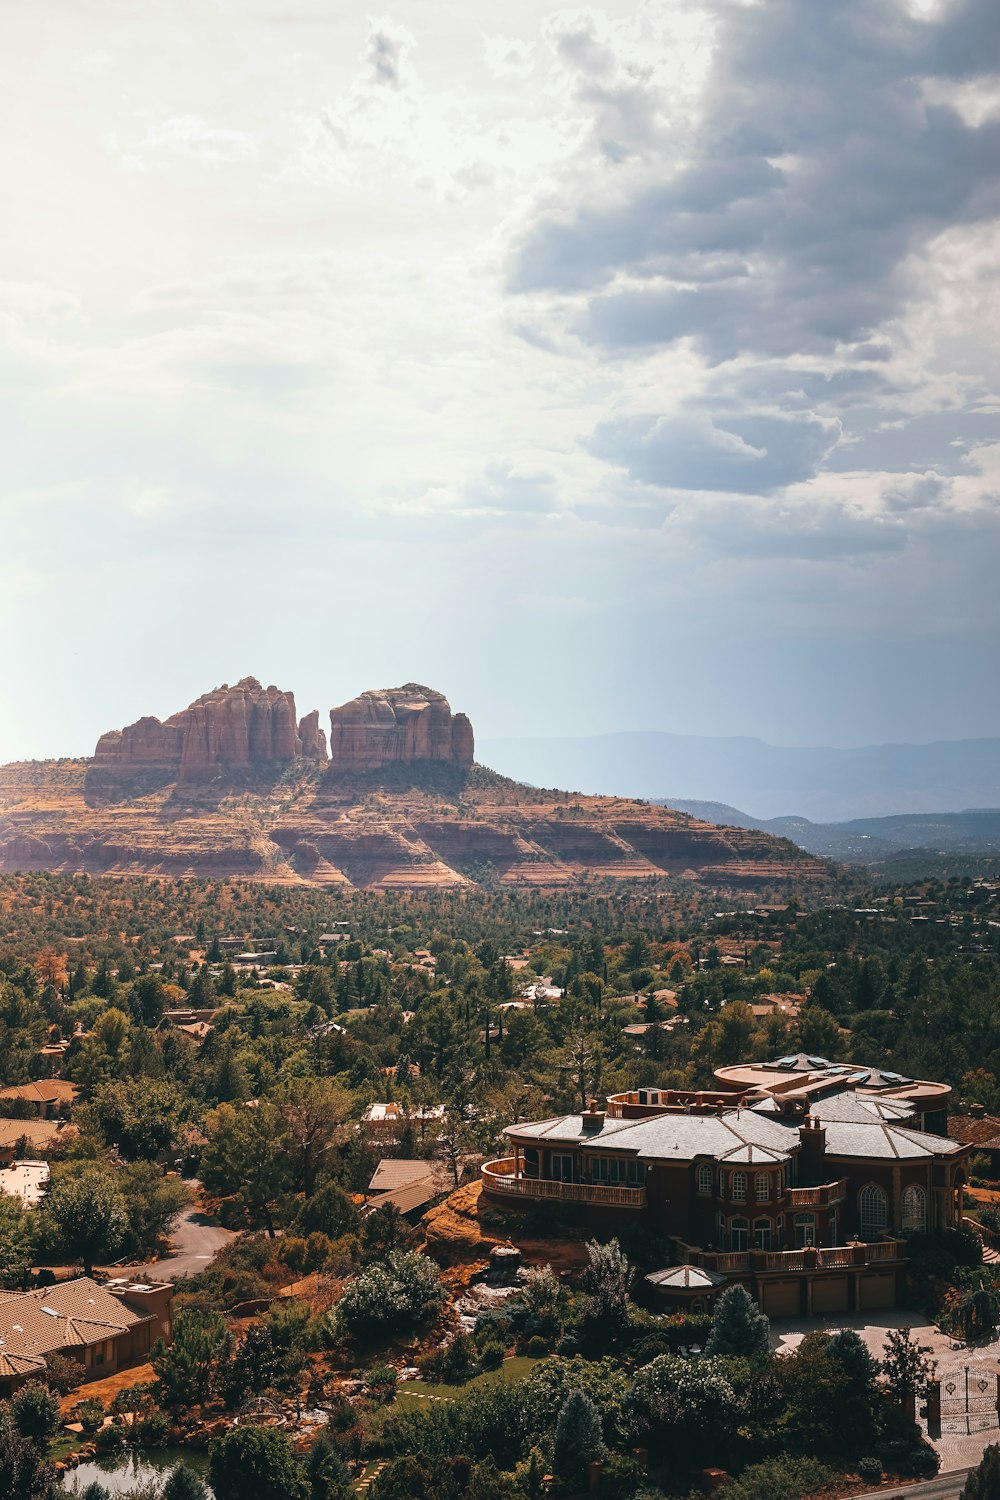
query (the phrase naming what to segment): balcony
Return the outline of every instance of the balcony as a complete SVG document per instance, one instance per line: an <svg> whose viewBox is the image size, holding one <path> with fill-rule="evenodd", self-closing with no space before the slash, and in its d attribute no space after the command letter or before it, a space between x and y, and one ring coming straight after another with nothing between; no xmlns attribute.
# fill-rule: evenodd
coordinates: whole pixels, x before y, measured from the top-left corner
<svg viewBox="0 0 1000 1500"><path fill-rule="evenodd" d="M646 1206L646 1189L613 1186L589 1183L575 1183L524 1176L514 1158L504 1158L485 1163L481 1168L481 1177L484 1190L496 1196L525 1201L550 1201L602 1205L613 1205L625 1208L640 1209Z"/></svg>
<svg viewBox="0 0 1000 1500"><path fill-rule="evenodd" d="M718 1273L734 1275L753 1273L790 1274L802 1272L862 1268L871 1265L897 1262L907 1259L906 1241L892 1239L832 1247L808 1247L783 1251L768 1251L754 1250L723 1252L705 1251L675 1238L673 1245L677 1262L703 1266Z"/></svg>
<svg viewBox="0 0 1000 1500"><path fill-rule="evenodd" d="M788 1207L796 1209L831 1205L844 1200L847 1196L848 1182L846 1178L816 1187L788 1187L785 1194Z"/></svg>

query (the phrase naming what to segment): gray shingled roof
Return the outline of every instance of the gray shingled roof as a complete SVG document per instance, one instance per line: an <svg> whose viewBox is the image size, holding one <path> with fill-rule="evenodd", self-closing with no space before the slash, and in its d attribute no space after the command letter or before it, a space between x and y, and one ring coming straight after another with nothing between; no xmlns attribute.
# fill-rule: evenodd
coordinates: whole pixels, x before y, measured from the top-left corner
<svg viewBox="0 0 1000 1500"><path fill-rule="evenodd" d="M798 1149L798 1122L785 1122L753 1108L733 1108L720 1114L667 1113L638 1120L607 1119L599 1131L585 1130L582 1115L572 1115L509 1127L505 1134L518 1140L538 1140L550 1145L585 1146L590 1150L627 1153L645 1161L691 1161L701 1158L750 1164L783 1163ZM879 1118L876 1110L860 1114L845 1109L846 1119L819 1115L826 1127L826 1147L828 1156L867 1159L920 1159L951 1155L962 1149L960 1143Z"/></svg>

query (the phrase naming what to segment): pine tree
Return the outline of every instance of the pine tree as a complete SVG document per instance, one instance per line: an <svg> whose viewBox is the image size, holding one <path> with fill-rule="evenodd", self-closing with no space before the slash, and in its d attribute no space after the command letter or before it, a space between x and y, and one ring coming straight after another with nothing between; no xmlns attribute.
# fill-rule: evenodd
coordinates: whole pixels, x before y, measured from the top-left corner
<svg viewBox="0 0 1000 1500"><path fill-rule="evenodd" d="M770 1351L769 1320L758 1308L754 1300L743 1286L735 1285L726 1289L719 1298L713 1313L712 1328L707 1341L705 1352L707 1356L729 1355L750 1358L766 1355Z"/></svg>
<svg viewBox="0 0 1000 1500"><path fill-rule="evenodd" d="M1000 1500L1000 1446L993 1444L986 1447L980 1465L970 1472L960 1495L960 1500Z"/></svg>
<svg viewBox="0 0 1000 1500"><path fill-rule="evenodd" d="M585 1478L587 1466L590 1462L601 1457L605 1451L602 1435L601 1418L594 1403L586 1393L578 1390L570 1393L561 1407L557 1421L553 1453L553 1463L556 1474L570 1483L580 1483Z"/></svg>

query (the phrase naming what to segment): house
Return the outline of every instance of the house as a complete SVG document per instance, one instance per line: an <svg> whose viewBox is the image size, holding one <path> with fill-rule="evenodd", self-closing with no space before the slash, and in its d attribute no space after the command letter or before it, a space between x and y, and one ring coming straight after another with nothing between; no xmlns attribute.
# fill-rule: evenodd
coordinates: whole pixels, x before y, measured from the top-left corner
<svg viewBox="0 0 1000 1500"><path fill-rule="evenodd" d="M84 1379L111 1374L135 1360L146 1358L157 1338L170 1339L173 1285L131 1281L124 1277L101 1285L86 1276L74 1280L25 1292L0 1292L0 1394L5 1396L29 1379L44 1377L46 1356L56 1354L79 1361Z"/></svg>
<svg viewBox="0 0 1000 1500"><path fill-rule="evenodd" d="M50 1178L50 1167L47 1161L19 1160L0 1170L0 1191L9 1196L18 1198L24 1207L31 1207L37 1205L44 1195Z"/></svg>
<svg viewBox="0 0 1000 1500"><path fill-rule="evenodd" d="M40 1119L12 1119L0 1117L0 1165L7 1165L27 1152L37 1156L59 1148L77 1135L77 1126L65 1122Z"/></svg>
<svg viewBox="0 0 1000 1500"><path fill-rule="evenodd" d="M429 1129L442 1123L445 1116L445 1105L409 1107L398 1102L373 1102L362 1116L362 1126L373 1144L389 1145L398 1144L403 1130L409 1125L423 1138Z"/></svg>
<svg viewBox="0 0 1000 1500"><path fill-rule="evenodd" d="M59 1078L48 1078L23 1084L0 1087L0 1109L5 1102L30 1109L38 1119L67 1118L80 1092L74 1084Z"/></svg>
<svg viewBox="0 0 1000 1500"><path fill-rule="evenodd" d="M948 1134L950 1138L970 1147L977 1153L984 1153L989 1157L991 1174L995 1177L1000 1175L1000 1118L989 1114L982 1104L971 1104L967 1113L950 1116L948 1122Z"/></svg>
<svg viewBox="0 0 1000 1500"><path fill-rule="evenodd" d="M823 1059L789 1060L716 1070L717 1091L638 1090L609 1097L606 1108L507 1127L512 1153L481 1168L484 1199L492 1208L558 1204L572 1220L602 1228L641 1227L672 1242L674 1261L745 1285L771 1316L862 1311L896 1305L911 1233L960 1225L970 1148L928 1128L949 1088L860 1067L837 1070ZM707 1310L715 1293L689 1294L695 1279L665 1278L655 1287L661 1305ZM753 1073L756 1083L734 1086L733 1072Z"/></svg>
<svg viewBox="0 0 1000 1500"><path fill-rule="evenodd" d="M384 1206L393 1205L405 1219L415 1223L434 1199L447 1192L453 1183L443 1163L418 1159L382 1159L368 1184L364 1213Z"/></svg>

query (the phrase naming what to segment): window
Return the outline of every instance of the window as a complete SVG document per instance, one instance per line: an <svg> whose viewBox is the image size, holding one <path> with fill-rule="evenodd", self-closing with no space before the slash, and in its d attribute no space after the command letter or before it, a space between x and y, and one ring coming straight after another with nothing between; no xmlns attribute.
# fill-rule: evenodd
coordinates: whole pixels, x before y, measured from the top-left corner
<svg viewBox="0 0 1000 1500"><path fill-rule="evenodd" d="M732 1219L730 1223L730 1248L734 1251L746 1251L748 1247L749 1233L749 1227L747 1219Z"/></svg>
<svg viewBox="0 0 1000 1500"><path fill-rule="evenodd" d="M916 1185L908 1185L902 1196L902 1229L904 1234L922 1233L926 1228L926 1196L924 1190Z"/></svg>
<svg viewBox="0 0 1000 1500"><path fill-rule="evenodd" d="M756 1201L761 1202L766 1202L770 1200L771 1192L771 1182L769 1174L765 1172L760 1172L755 1175L755 1185L754 1189Z"/></svg>
<svg viewBox="0 0 1000 1500"><path fill-rule="evenodd" d="M644 1165L641 1161L635 1160L628 1160L626 1167L626 1180L628 1185L634 1187L641 1187L645 1185L645 1170Z"/></svg>
<svg viewBox="0 0 1000 1500"><path fill-rule="evenodd" d="M764 1251L770 1251L772 1247L772 1225L770 1219L757 1219L754 1224L754 1249Z"/></svg>
<svg viewBox="0 0 1000 1500"><path fill-rule="evenodd" d="M553 1153L551 1160L551 1174L553 1179L558 1181L573 1182L573 1158L571 1154Z"/></svg>
<svg viewBox="0 0 1000 1500"><path fill-rule="evenodd" d="M867 1184L860 1190L858 1198L860 1229L860 1235L863 1240L875 1240L886 1231L888 1219L888 1201L886 1191L878 1184Z"/></svg>
<svg viewBox="0 0 1000 1500"><path fill-rule="evenodd" d="M711 1194L713 1185L713 1168L707 1164L700 1167L698 1173L698 1192L702 1194Z"/></svg>
<svg viewBox="0 0 1000 1500"><path fill-rule="evenodd" d="M719 1195L724 1197L726 1192L726 1173L720 1169L719 1174Z"/></svg>
<svg viewBox="0 0 1000 1500"><path fill-rule="evenodd" d="M815 1223L815 1215L808 1213L796 1214L794 1223L795 1231L795 1244L797 1248L814 1247L816 1234Z"/></svg>
<svg viewBox="0 0 1000 1500"><path fill-rule="evenodd" d="M721 1213L717 1218L717 1232L718 1246L721 1250L725 1248L725 1221Z"/></svg>
<svg viewBox="0 0 1000 1500"><path fill-rule="evenodd" d="M745 1202L747 1198L747 1188L748 1182L747 1173L740 1171L735 1171L732 1177L732 1199L736 1202Z"/></svg>

